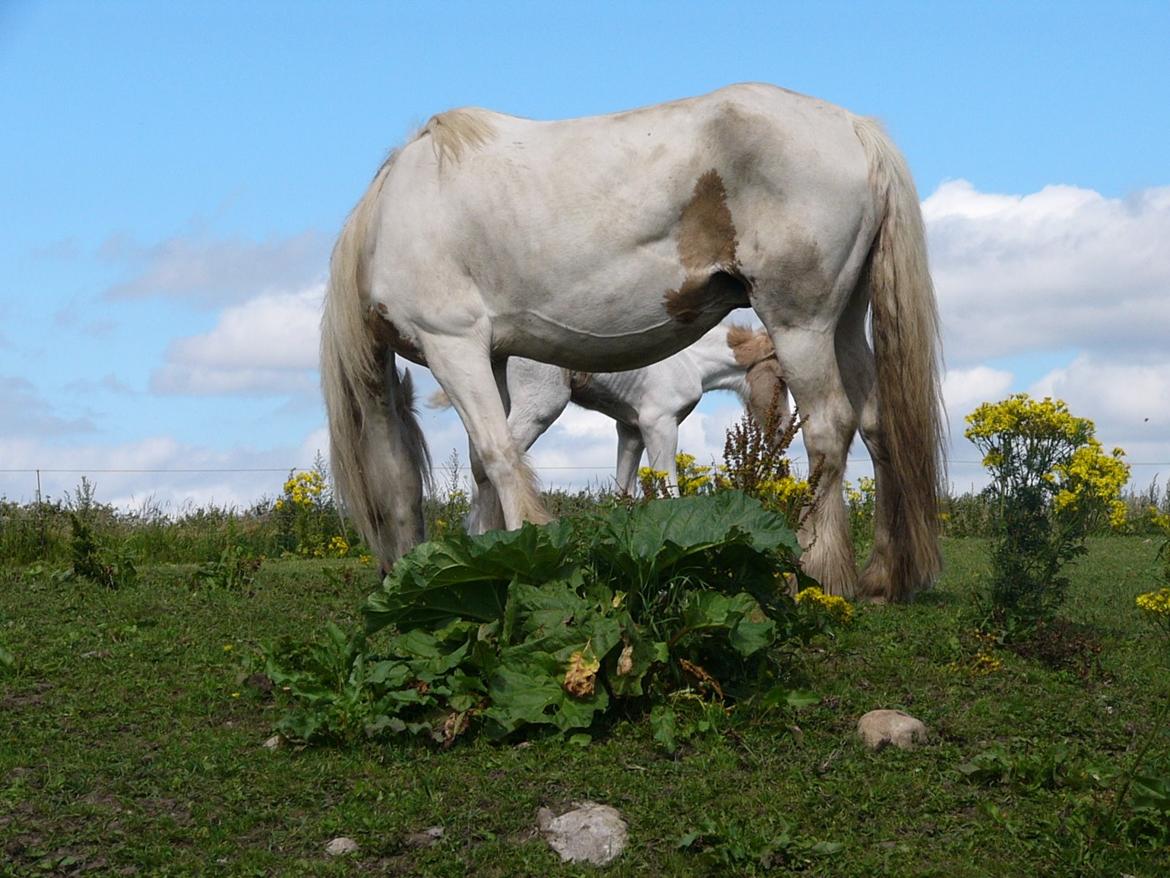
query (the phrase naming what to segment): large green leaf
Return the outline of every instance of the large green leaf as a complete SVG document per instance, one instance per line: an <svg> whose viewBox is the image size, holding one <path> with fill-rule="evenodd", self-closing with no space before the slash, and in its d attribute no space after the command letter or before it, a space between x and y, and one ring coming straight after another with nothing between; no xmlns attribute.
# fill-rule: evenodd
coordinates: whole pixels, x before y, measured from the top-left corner
<svg viewBox="0 0 1170 878"><path fill-rule="evenodd" d="M638 585L681 572L689 563L716 576L739 572L755 579L772 574L772 553L780 553L794 562L800 551L796 536L783 517L766 509L757 501L740 492L727 492L714 495L655 500L631 510L621 507L611 510L603 516L594 549L601 559Z"/></svg>
<svg viewBox="0 0 1170 878"><path fill-rule="evenodd" d="M608 696L604 686L598 684L590 697L579 698L569 694L562 686L567 664L546 653L535 653L527 656L525 661L501 665L487 684L491 705L483 714L491 724L491 733L499 738L526 724L552 725L563 731L590 727L595 713L608 707Z"/></svg>
<svg viewBox="0 0 1170 878"><path fill-rule="evenodd" d="M772 643L776 635L776 623L767 617L754 598L745 593L726 595L712 591L695 591L688 594L683 614L684 629L691 632L701 632L715 630L725 631L733 648L743 656L747 657Z"/></svg>
<svg viewBox="0 0 1170 878"><path fill-rule="evenodd" d="M497 531L473 538L460 533L422 544L399 560L378 591L370 595L363 610L367 632L371 633L394 624L400 630L440 627L456 619L490 622L503 619L509 584L514 581L539 583L556 577L565 565L573 530L568 522L555 522L539 527L527 523L517 531Z"/></svg>

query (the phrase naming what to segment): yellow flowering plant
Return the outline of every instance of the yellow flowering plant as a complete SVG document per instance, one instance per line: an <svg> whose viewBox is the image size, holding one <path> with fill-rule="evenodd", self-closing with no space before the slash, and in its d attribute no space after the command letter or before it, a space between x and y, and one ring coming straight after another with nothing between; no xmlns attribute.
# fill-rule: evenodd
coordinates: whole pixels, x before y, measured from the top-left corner
<svg viewBox="0 0 1170 878"><path fill-rule="evenodd" d="M999 402L982 404L967 416L965 436L977 446L992 480L985 493L993 514L993 571L988 596L993 614L999 621L1027 627L1036 621L1051 617L1063 600L1068 580L1060 573L1065 564L1085 551L1084 540L1091 529L1105 522L1116 528L1125 524L1125 506L1119 496L1130 475L1121 448L1107 454L1095 436L1093 421L1074 416L1063 401L1046 398L1038 401L1025 394L1017 394Z"/></svg>
<svg viewBox="0 0 1170 878"><path fill-rule="evenodd" d="M679 496L698 496L712 493L717 487L712 466L698 464L694 455L680 451L674 456L677 475L677 486L670 485L668 472L647 466L639 468L637 476L644 497L648 499L672 497L671 488L676 486Z"/></svg>
<svg viewBox="0 0 1170 878"><path fill-rule="evenodd" d="M273 512L278 524L284 551L303 557L347 557L351 548L346 535L335 533L342 524L335 511L323 459L318 456L312 469L291 472L282 487L281 496L273 503Z"/></svg>
<svg viewBox="0 0 1170 878"><path fill-rule="evenodd" d="M853 620L854 607L844 597L825 594L820 587L811 586L798 592L794 598L798 607L824 615L829 622L838 625L847 625Z"/></svg>

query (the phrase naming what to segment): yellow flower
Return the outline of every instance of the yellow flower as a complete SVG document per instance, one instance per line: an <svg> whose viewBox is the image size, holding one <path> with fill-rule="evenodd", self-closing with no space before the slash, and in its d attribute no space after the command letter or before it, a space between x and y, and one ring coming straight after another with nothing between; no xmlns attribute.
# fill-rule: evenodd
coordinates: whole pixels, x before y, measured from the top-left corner
<svg viewBox="0 0 1170 878"><path fill-rule="evenodd" d="M840 596L824 594L821 588L812 586L797 593L795 599L798 604L815 605L825 611L832 620L840 624L848 624L852 619L854 611L853 607L847 600Z"/></svg>
<svg viewBox="0 0 1170 878"><path fill-rule="evenodd" d="M1159 590L1142 594L1136 598L1136 605L1150 616L1170 618L1170 587L1164 587Z"/></svg>

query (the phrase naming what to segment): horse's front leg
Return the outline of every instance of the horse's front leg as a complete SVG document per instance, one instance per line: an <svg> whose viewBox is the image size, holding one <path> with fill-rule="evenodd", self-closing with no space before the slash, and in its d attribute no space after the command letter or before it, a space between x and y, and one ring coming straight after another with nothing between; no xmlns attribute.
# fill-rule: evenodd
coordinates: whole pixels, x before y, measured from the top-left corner
<svg viewBox="0 0 1170 878"><path fill-rule="evenodd" d="M487 348L473 337L441 335L428 335L421 338L428 365L458 413L468 434L473 451L473 471L481 469L502 508L504 526L509 529L517 529L524 520L541 523L550 520L540 498L536 477L526 463L508 428L506 404L501 394L504 374L499 375L499 385ZM479 493L480 510L495 505L496 500L486 486ZM490 331L480 335L490 338Z"/></svg>

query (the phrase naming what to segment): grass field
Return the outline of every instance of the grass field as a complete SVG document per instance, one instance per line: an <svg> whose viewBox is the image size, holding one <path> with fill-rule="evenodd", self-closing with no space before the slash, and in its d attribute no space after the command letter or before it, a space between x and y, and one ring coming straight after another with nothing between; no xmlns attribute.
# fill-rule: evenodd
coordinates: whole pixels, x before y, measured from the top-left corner
<svg viewBox="0 0 1170 878"><path fill-rule="evenodd" d="M534 737L528 746L470 741L445 750L417 742L264 750L277 710L269 694L246 681L261 644L281 636L315 637L324 621L352 624L376 574L354 561L269 561L246 591L193 581L194 565L146 567L134 587L112 590L35 567L0 570L0 644L15 656L15 668L0 671L0 875L91 874L188 875L576 875L597 870L563 865L533 831L537 809L590 799L616 806L630 823L630 847L607 875L778 874L937 876L1170 875L1170 852L1134 842L1093 840L1080 817L1092 803L1108 807L1113 789L1093 779L1127 764L1152 722L1152 704L1167 684L1166 647L1154 639L1134 608L1134 596L1155 587L1155 542L1137 537L1093 540L1090 554L1075 566L1066 616L1087 626L1078 635L1101 652L1062 669L975 641L968 597L987 560L985 543L972 539L946 541L947 572L938 589L914 605L859 609L854 624L801 654L802 672L821 702L806 708L724 720L722 732L693 739L672 757L654 743L646 721L617 719L584 748L555 737ZM902 708L928 723L935 741L921 750L866 752L852 737L858 715L877 707ZM1170 732L1159 728L1146 770L1170 776ZM1001 748L1001 774L959 771L994 744ZM339 834L358 840L358 854L331 860L323 847ZM409 835L438 824L445 833L434 847L412 847ZM704 833L707 855L677 845L688 831ZM839 852L821 858L807 852L813 841L841 844ZM977 663L983 650L1003 665L993 669Z"/></svg>

